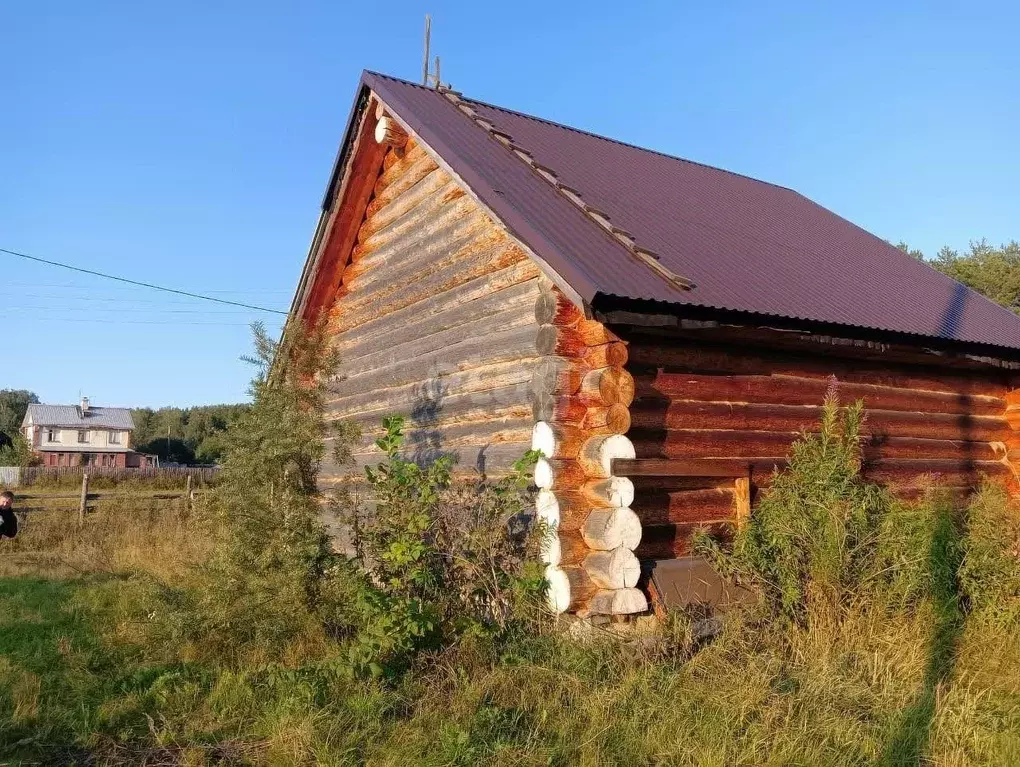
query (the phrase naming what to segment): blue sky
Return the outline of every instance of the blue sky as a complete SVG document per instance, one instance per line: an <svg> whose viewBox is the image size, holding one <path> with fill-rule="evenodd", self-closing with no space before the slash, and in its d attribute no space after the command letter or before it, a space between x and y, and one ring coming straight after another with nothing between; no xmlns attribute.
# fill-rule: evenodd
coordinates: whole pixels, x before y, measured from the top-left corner
<svg viewBox="0 0 1020 767"><path fill-rule="evenodd" d="M63 1L1 5L0 246L127 277L277 308L288 308L360 71L368 68L411 79L419 78L423 14L433 14L433 51L441 56L443 77L467 95L795 188L882 237L907 241L928 253L983 237L997 243L1020 237L1020 63L1013 34L1020 22L1016 4L911 2L801 3L584 3L496 3L180 2L166 4ZM0 254L1 388L31 388L47 402L70 402L82 391L98 404L159 406L239 401L251 372L238 358L249 349L248 323L261 317L277 328L279 318L108 283Z"/></svg>

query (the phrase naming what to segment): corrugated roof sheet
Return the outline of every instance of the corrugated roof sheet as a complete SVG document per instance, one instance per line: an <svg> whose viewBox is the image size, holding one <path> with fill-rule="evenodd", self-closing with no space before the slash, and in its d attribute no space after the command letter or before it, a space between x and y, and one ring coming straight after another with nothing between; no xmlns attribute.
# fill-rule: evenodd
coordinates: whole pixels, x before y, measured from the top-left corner
<svg viewBox="0 0 1020 767"><path fill-rule="evenodd" d="M607 214L612 224L632 235L637 245L659 254L661 265L696 284L692 290L680 291L638 258L524 161L439 91L366 71L362 80L425 141L522 242L560 274L584 299L594 303L600 295L734 311L1020 349L1020 318L791 189L630 145L462 97L462 101L577 192L585 203Z"/></svg>
<svg viewBox="0 0 1020 767"><path fill-rule="evenodd" d="M40 426L55 426L75 428L108 428L132 430L134 427L130 409L90 406L87 416L83 416L80 408L75 405L62 405L30 404L23 422L23 426L29 423Z"/></svg>

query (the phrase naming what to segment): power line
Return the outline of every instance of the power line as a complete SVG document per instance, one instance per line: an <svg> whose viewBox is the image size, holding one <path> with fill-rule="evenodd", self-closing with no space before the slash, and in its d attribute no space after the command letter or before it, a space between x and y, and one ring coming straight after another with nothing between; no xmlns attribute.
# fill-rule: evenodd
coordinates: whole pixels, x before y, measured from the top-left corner
<svg viewBox="0 0 1020 767"><path fill-rule="evenodd" d="M95 276L137 286L202 300L241 307L254 310L287 316L288 312L209 296L133 280L83 268L22 253L4 248L0 248L0 252L28 260Z"/></svg>

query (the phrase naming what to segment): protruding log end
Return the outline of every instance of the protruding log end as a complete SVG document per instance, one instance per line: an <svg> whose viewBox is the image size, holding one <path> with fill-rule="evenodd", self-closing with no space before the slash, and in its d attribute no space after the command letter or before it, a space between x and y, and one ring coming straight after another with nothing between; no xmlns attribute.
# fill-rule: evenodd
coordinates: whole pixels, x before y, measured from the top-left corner
<svg viewBox="0 0 1020 767"><path fill-rule="evenodd" d="M549 527L554 528L558 527L561 518L559 502L556 496L551 490L543 489L537 493L535 502L537 518Z"/></svg>
<svg viewBox="0 0 1020 767"><path fill-rule="evenodd" d="M408 135L404 130L391 116L383 115L378 121L375 130L375 139L377 143L395 148L400 148L404 147L408 139Z"/></svg>
<svg viewBox="0 0 1020 767"><path fill-rule="evenodd" d="M634 446L628 437L619 434L593 437L584 444L579 454L578 459L585 471L590 477L607 478L613 476L613 461L617 459L633 459L636 455Z"/></svg>
<svg viewBox="0 0 1020 767"><path fill-rule="evenodd" d="M611 508L609 509L593 509L589 514L581 530L585 541L593 550L608 551L623 546L633 551L641 542L642 528L640 520L631 508Z"/></svg>
<svg viewBox="0 0 1020 767"><path fill-rule="evenodd" d="M637 587L611 590L601 590L594 595L588 604L588 614L623 615L645 612L648 608L648 603L644 594Z"/></svg>
<svg viewBox="0 0 1020 767"><path fill-rule="evenodd" d="M565 326L572 326L584 320L584 313L560 292L552 287L541 291L535 307L535 318L539 324L545 324Z"/></svg>
<svg viewBox="0 0 1020 767"><path fill-rule="evenodd" d="M632 481L626 477L613 476L605 479L590 481L583 486L582 492L593 508L608 507L629 507L633 504L635 496L635 489Z"/></svg>
<svg viewBox="0 0 1020 767"><path fill-rule="evenodd" d="M548 565L545 570L545 579L548 583L547 594L547 604L554 614L561 614L569 608L571 603L571 585L566 573L559 566Z"/></svg>
<svg viewBox="0 0 1020 767"><path fill-rule="evenodd" d="M578 428L564 424L552 424L540 420L533 428L532 437L532 449L540 451L546 458L576 458L580 450L583 440L583 434Z"/></svg>
<svg viewBox="0 0 1020 767"><path fill-rule="evenodd" d="M584 566L592 580L599 588L610 589L632 588L637 585L640 575L640 562L630 548L620 547L611 551L598 551L590 553L584 560Z"/></svg>

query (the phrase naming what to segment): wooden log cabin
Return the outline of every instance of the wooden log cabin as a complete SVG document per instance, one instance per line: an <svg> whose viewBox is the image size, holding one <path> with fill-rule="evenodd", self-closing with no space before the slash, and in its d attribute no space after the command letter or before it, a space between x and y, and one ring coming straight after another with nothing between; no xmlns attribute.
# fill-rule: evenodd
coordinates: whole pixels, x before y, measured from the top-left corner
<svg viewBox="0 0 1020 767"><path fill-rule="evenodd" d="M738 525L752 510L757 491L801 432L816 427L825 390L835 382L843 401L863 399L867 407L866 474L904 494L916 493L931 474L949 488L969 489L985 477L1014 485L1020 444L1013 430L1020 425L1020 318L791 190L482 103L445 88L431 89L367 71L361 79L292 309L292 317L311 323L325 316L343 363L330 418L357 420L366 432L351 467L325 466L324 484L350 481L381 456L373 446L383 415L401 413L409 419L408 453L421 462L452 453L461 471L499 474L533 445L545 454L535 468L536 512L558 530L544 551L554 610L623 616L649 609L642 569L687 555L694 527Z"/></svg>

